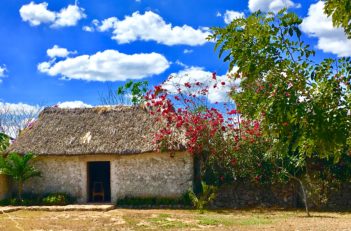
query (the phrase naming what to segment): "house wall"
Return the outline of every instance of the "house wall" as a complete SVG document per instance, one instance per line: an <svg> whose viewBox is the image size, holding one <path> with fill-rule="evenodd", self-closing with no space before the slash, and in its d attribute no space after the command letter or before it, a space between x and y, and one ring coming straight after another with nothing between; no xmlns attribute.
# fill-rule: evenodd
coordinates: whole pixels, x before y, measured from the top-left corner
<svg viewBox="0 0 351 231"><path fill-rule="evenodd" d="M3 175L0 175L0 200L1 200L7 197L9 190L9 186L7 177Z"/></svg>
<svg viewBox="0 0 351 231"><path fill-rule="evenodd" d="M114 203L118 198L131 197L146 197L150 196L161 197L179 197L192 186L193 172L193 161L192 156L183 152L177 153L172 157L167 153L149 153L134 155L96 155L74 156L39 156L34 164L42 173L42 177L31 179L25 186L24 190L28 192L38 193L59 192L65 192L77 197L79 202L87 202L87 162L92 161L110 161L111 165L111 199Z"/></svg>

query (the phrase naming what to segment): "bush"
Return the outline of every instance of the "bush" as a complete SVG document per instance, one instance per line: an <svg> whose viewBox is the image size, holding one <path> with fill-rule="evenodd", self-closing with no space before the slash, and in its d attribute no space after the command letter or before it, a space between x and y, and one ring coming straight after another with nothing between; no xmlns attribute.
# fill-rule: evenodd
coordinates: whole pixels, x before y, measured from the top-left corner
<svg viewBox="0 0 351 231"><path fill-rule="evenodd" d="M119 206L171 206L180 205L187 206L191 205L191 201L188 195L189 194L184 194L182 197L178 198L173 198L153 197L127 197L120 199L118 199L116 204Z"/></svg>
<svg viewBox="0 0 351 231"><path fill-rule="evenodd" d="M198 211L203 212L204 208L215 199L217 195L218 187L212 185L208 185L204 182L202 182L202 193L198 195L197 195L192 191L190 189L188 194L195 209L200 210Z"/></svg>
<svg viewBox="0 0 351 231"><path fill-rule="evenodd" d="M272 163L270 159L268 159L266 154L270 143L261 137L258 137L253 140L242 140L238 141L236 146L229 144L226 146L235 148L229 149L224 153L220 155L213 155L208 158L204 168L204 174L203 179L207 184L212 185L220 186L224 184L232 184L237 182L248 183L248 182L258 184L270 184L274 182L278 179L277 170Z"/></svg>
<svg viewBox="0 0 351 231"><path fill-rule="evenodd" d="M0 205L2 206L6 206L10 205L15 206L22 206L43 205L66 205L71 204L76 202L75 198L65 193L51 193L43 195L41 195L28 193L23 195L22 199L14 198L5 199L0 201Z"/></svg>
<svg viewBox="0 0 351 231"><path fill-rule="evenodd" d="M64 205L71 204L76 202L76 199L69 195L65 193L54 193L52 194L48 194L42 198L42 204L47 205Z"/></svg>

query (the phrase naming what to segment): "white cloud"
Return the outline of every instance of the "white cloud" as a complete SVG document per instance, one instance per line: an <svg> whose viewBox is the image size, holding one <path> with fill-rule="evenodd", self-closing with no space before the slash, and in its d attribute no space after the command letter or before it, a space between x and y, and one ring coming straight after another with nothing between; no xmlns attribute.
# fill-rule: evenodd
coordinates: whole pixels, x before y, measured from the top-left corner
<svg viewBox="0 0 351 231"><path fill-rule="evenodd" d="M95 31L94 27L88 26L84 26L82 27L83 31L90 32L94 32Z"/></svg>
<svg viewBox="0 0 351 231"><path fill-rule="evenodd" d="M260 10L263 12L272 12L276 13L280 10L284 8L300 8L301 6L301 4L296 3L291 0L249 0L248 5L250 11L253 12Z"/></svg>
<svg viewBox="0 0 351 231"><path fill-rule="evenodd" d="M98 21L100 20L94 19L91 23L91 25L89 26L83 26L83 27L82 29L87 32L94 32L97 27L98 30L98 26L100 22Z"/></svg>
<svg viewBox="0 0 351 231"><path fill-rule="evenodd" d="M38 64L38 70L51 76L61 76L68 79L78 79L90 81L124 81L128 79L140 79L163 73L168 68L170 64L166 58L162 55L157 53L151 53L127 54L121 53L116 50L106 50L92 55L82 55L56 62L55 60L44 62Z"/></svg>
<svg viewBox="0 0 351 231"><path fill-rule="evenodd" d="M117 22L118 22L118 19L115 17L109 17L111 18L104 19L98 27L98 30L102 32L104 32L114 28L115 27ZM99 23L99 22L95 20L94 22L93 20L93 24L98 25Z"/></svg>
<svg viewBox="0 0 351 231"><path fill-rule="evenodd" d="M227 24L231 23L234 19L240 18L244 18L245 16L246 15L242 12L233 11L227 10L224 15L224 22Z"/></svg>
<svg viewBox="0 0 351 231"><path fill-rule="evenodd" d="M22 6L19 11L22 19L23 21L27 21L33 26L37 26L43 23L50 23L55 21L56 16L55 12L53 12L47 9L48 5L49 4L45 2L37 4L33 2L28 3L30 4L24 5Z"/></svg>
<svg viewBox="0 0 351 231"><path fill-rule="evenodd" d="M151 11L148 11L143 14L135 11L131 16L127 16L122 20L118 20L115 16L104 20L96 26L99 31L107 31L112 29L112 39L116 40L120 44L128 43L139 40L146 41L155 41L158 43L171 46L174 45L189 45L191 46L202 45L207 42L206 37L210 34L208 28L201 28L195 29L187 25L179 26L173 26L169 23L167 24L161 16Z"/></svg>
<svg viewBox="0 0 351 231"><path fill-rule="evenodd" d="M193 50L191 49L184 49L183 52L184 54L188 54L193 53Z"/></svg>
<svg viewBox="0 0 351 231"><path fill-rule="evenodd" d="M64 58L68 56L69 54L73 54L77 53L73 51L69 51L65 48L62 48L57 45L54 45L53 47L47 50L47 54L50 58L61 57L59 58Z"/></svg>
<svg viewBox="0 0 351 231"><path fill-rule="evenodd" d="M6 66L4 65L1 66L0 64L0 82L1 84L2 80L1 78L5 77L5 73L7 72Z"/></svg>
<svg viewBox="0 0 351 231"><path fill-rule="evenodd" d="M176 60L175 63L176 64L184 68L187 68L190 67L179 60Z"/></svg>
<svg viewBox="0 0 351 231"><path fill-rule="evenodd" d="M84 9L79 7L76 5L69 5L65 8L63 8L58 12L48 10L48 3L44 2L37 4L31 1L30 3L22 6L19 11L21 17L24 22L29 22L31 26L38 26L41 24L51 24L51 27L57 28L60 27L75 26L79 20L86 17L84 13Z"/></svg>
<svg viewBox="0 0 351 231"><path fill-rule="evenodd" d="M81 101L65 101L67 102L62 102L61 104L61 102L57 104L57 107L62 108L91 108L94 106L85 103Z"/></svg>
<svg viewBox="0 0 351 231"><path fill-rule="evenodd" d="M344 32L343 28L337 28L333 27L332 20L324 14L324 2L320 1L309 6L308 16L303 19L301 26L301 30L306 33L310 36L318 38L317 48L325 52L329 52L335 54L340 57L343 56L351 56L351 40L347 39L347 37Z"/></svg>
<svg viewBox="0 0 351 231"><path fill-rule="evenodd" d="M54 23L52 26L53 27L60 27L75 26L78 22L81 19L86 17L86 15L84 13L84 9L79 7L76 5L69 5L65 8L61 9L59 13L57 13L55 22Z"/></svg>
<svg viewBox="0 0 351 231"><path fill-rule="evenodd" d="M193 94L198 92L200 88L208 87L208 98L211 103L220 102L226 102L230 101L229 93L233 87L238 87L240 82L229 78L225 75L218 76L216 81L212 80L212 72L206 71L200 67L186 67L185 69L180 71L176 73L171 74L169 78L162 84L162 87L172 93L176 93L178 88L180 88L186 92L190 91ZM185 85L188 81L192 86L189 90ZM201 83L201 87L196 87L197 82ZM231 73L235 72L237 69L236 67ZM225 85L220 84L225 81ZM213 86L216 84L216 87Z"/></svg>

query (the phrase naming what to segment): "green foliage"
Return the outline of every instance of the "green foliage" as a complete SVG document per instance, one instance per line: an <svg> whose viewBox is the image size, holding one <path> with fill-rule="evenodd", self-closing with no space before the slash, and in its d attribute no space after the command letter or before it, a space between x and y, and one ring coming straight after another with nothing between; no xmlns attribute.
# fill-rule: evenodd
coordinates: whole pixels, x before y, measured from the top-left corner
<svg viewBox="0 0 351 231"><path fill-rule="evenodd" d="M227 52L225 59L230 62L230 66L238 66L241 77L241 92L231 92L235 102L239 105L243 115L251 119L260 120L264 130L264 135L272 141L271 156L280 159L289 159L286 163L291 164L301 172L306 168L306 159L316 154L321 158L330 158L337 162L342 152L350 148L345 145L350 136L351 119L348 114L351 107L350 93L351 67L350 58L344 58L336 60L327 59L317 65L309 57L315 53L300 40L299 25L302 21L294 14L281 11L278 15L256 13L246 18L235 19L227 28L214 28L214 33L210 38L217 39L216 47L220 49L220 55ZM287 170L292 166L286 166Z"/></svg>
<svg viewBox="0 0 351 231"><path fill-rule="evenodd" d="M242 73L244 77L251 81L272 69L273 65L284 59L284 56L290 56L292 52L297 52L302 51L307 57L315 52L306 49L309 47L299 43L301 32L298 27L302 21L297 15L290 13L286 13L282 10L275 16L273 13L265 14L258 12L253 14L246 18L242 18L236 19L225 28L213 28L214 33L207 38L211 40L216 40L216 44L215 48L219 50L219 57L225 56L224 61L230 61L230 70L235 66L239 68L238 73ZM297 41L290 41L286 36L295 37Z"/></svg>
<svg viewBox="0 0 351 231"><path fill-rule="evenodd" d="M45 195L42 199L41 197L42 204L47 205L64 205L71 204L76 202L76 198L73 197L66 193L52 193Z"/></svg>
<svg viewBox="0 0 351 231"><path fill-rule="evenodd" d="M7 175L14 179L16 181L23 182L31 178L36 176L40 176L40 172L31 165L30 166L30 161L34 159L35 158L34 154L30 153L28 153L24 155L23 156L16 153L11 153L5 158L1 157L0 160L0 170L1 174Z"/></svg>
<svg viewBox="0 0 351 231"><path fill-rule="evenodd" d="M9 145L10 143L10 139L6 134L2 133L0 133L0 153L1 153L6 150L6 149Z"/></svg>
<svg viewBox="0 0 351 231"><path fill-rule="evenodd" d="M331 16L332 17L333 25L336 27L343 27L345 32L348 36L350 39L351 37L351 1L349 0L325 0L324 12L330 17Z"/></svg>
<svg viewBox="0 0 351 231"><path fill-rule="evenodd" d="M43 205L66 205L71 204L76 202L76 198L73 197L65 193L51 193L43 195L32 194L30 193L25 193L27 194L23 194L22 199L14 198L5 199L0 201L0 205L2 206L6 206L10 205L15 206L31 206L36 205L34 206Z"/></svg>
<svg viewBox="0 0 351 231"><path fill-rule="evenodd" d="M133 105L138 105L144 102L144 96L147 91L148 83L148 81L145 81L135 82L131 80L124 85L125 86L120 86L117 90L117 95L131 95L131 101Z"/></svg>
<svg viewBox="0 0 351 231"><path fill-rule="evenodd" d="M16 198L18 197L13 197L1 200L0 203L1 206L6 206L10 205L15 206L25 206L40 205L41 203L39 196L35 194L29 193L24 193L21 199Z"/></svg>
<svg viewBox="0 0 351 231"><path fill-rule="evenodd" d="M270 146L270 143L266 141L263 137L256 137L255 141L245 140L241 140L235 145L229 145L225 148L233 148L232 150L228 150L227 154L210 156L205 167L204 180L209 184L219 186L225 184L231 184L237 182L245 183L249 182L261 184L271 184L277 181L287 181L282 177L277 175L278 173L270 160L267 156L266 153Z"/></svg>
<svg viewBox="0 0 351 231"><path fill-rule="evenodd" d="M241 78L240 91L233 91L231 94L242 114L246 118L260 121L263 131L263 135L271 144L265 155L272 163L279 173L278 177L284 175L291 179L296 179L301 183L303 179L312 175L315 170L310 168L312 161L327 161L331 167L340 163L343 156L351 154L350 144L351 130L351 61L350 57L335 59L326 59L317 64L313 58L315 52L301 40L299 26L302 20L292 13L287 13L283 10L276 14L265 14L258 12L253 14L246 18L237 19L225 28L213 28L214 33L208 38L216 41L216 49L219 49L219 55L224 57L224 61L228 61L231 68L237 65L238 69L237 78ZM332 178L325 178L329 183ZM324 168L319 171L325 172Z"/></svg>
<svg viewBox="0 0 351 231"><path fill-rule="evenodd" d="M171 206L180 205L187 206L191 204L190 198L189 198L188 194L184 194L182 197L178 198L172 198L152 197L128 197L120 199L117 200L117 206L135 206L139 207L148 206Z"/></svg>
<svg viewBox="0 0 351 231"><path fill-rule="evenodd" d="M198 211L203 212L204 208L216 198L218 189L217 187L212 185L208 185L204 182L202 182L202 193L201 191L200 195L197 195L191 190L188 191L189 196L193 205L195 209L200 210Z"/></svg>
<svg viewBox="0 0 351 231"><path fill-rule="evenodd" d="M24 155L20 155L16 153L10 153L5 159L2 155L0 158L0 174L3 174L8 176L18 183L18 195L21 200L21 196L24 182L33 177L37 177L41 175L40 171L30 164L30 161L34 159L36 157L32 153L28 153Z"/></svg>

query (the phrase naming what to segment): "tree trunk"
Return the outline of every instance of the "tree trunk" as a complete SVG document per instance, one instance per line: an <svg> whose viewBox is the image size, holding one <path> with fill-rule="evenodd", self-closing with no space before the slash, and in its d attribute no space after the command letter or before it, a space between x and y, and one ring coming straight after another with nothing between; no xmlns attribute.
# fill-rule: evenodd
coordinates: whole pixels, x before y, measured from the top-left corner
<svg viewBox="0 0 351 231"><path fill-rule="evenodd" d="M303 196L304 200L303 198L305 205L305 209L308 217L310 217L309 209L308 204L308 199L305 188L302 181L300 179L299 181L301 188Z"/></svg>
<svg viewBox="0 0 351 231"><path fill-rule="evenodd" d="M194 173L193 186L193 190L196 195L200 195L198 194L202 193L202 187L201 180L202 182L201 171L201 158L199 154L195 154L194 157L194 164L193 162L194 168Z"/></svg>
<svg viewBox="0 0 351 231"><path fill-rule="evenodd" d="M291 176L292 179L294 179L299 182L301 188L303 199L303 201L304 203L307 216L310 217L308 202L308 198L305 187L302 181L298 178L294 176Z"/></svg>

